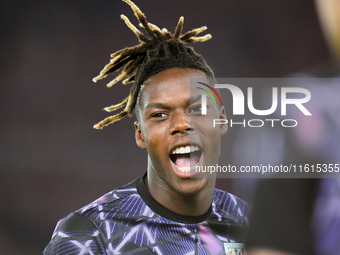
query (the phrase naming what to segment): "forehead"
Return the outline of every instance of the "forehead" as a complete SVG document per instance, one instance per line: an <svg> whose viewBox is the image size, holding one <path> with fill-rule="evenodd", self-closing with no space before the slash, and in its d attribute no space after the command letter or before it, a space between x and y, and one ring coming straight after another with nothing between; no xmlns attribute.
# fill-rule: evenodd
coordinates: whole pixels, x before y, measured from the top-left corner
<svg viewBox="0 0 340 255"><path fill-rule="evenodd" d="M140 96L140 106L143 107L147 104L151 102L160 102L167 101L178 100L183 97L188 98L190 97L190 78L206 78L206 74L202 71L194 69L189 69L173 68L159 73L149 78L145 81L143 89Z"/></svg>

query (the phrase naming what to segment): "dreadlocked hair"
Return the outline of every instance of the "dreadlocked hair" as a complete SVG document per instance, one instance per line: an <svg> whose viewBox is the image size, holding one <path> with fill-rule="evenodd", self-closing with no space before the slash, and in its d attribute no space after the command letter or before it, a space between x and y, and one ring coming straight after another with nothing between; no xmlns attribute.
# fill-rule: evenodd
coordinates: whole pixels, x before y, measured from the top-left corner
<svg viewBox="0 0 340 255"><path fill-rule="evenodd" d="M173 34L169 32L166 28L161 29L147 21L145 16L137 6L131 0L123 0L131 7L141 26L147 33L150 37L145 36L142 32L135 27L126 16L122 14L121 17L129 28L133 31L139 40L140 44L133 47L128 47L111 54L111 60L93 80L95 82L106 77L112 72L121 71L112 81L107 84L108 88L120 81L124 84L133 83L129 94L121 103L103 108L106 112L112 112L125 106L124 110L117 114L106 118L95 125L94 129L101 129L106 126L120 120L128 115L131 117L135 108L141 86L145 80L154 75L168 69L175 68L187 68L198 69L204 72L210 78L214 77L213 72L202 56L196 53L193 48L187 45L187 43L203 42L208 40L212 37L209 33L203 36L196 36L207 29L205 26L194 29L184 34L182 32L184 17L180 18Z"/></svg>

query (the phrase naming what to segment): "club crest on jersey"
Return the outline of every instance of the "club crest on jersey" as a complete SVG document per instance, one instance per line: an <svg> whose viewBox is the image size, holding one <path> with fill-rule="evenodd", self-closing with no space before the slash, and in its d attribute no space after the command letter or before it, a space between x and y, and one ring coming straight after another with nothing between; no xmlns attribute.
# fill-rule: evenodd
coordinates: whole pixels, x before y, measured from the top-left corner
<svg viewBox="0 0 340 255"><path fill-rule="evenodd" d="M244 244L242 243L224 243L224 247L225 253L227 255L245 255L247 254L245 250Z"/></svg>

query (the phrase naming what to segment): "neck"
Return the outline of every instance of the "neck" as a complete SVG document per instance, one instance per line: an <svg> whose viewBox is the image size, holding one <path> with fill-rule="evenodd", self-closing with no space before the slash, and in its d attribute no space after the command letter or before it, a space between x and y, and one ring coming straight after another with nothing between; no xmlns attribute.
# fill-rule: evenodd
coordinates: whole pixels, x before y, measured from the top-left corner
<svg viewBox="0 0 340 255"><path fill-rule="evenodd" d="M179 214L191 216L198 216L203 214L207 212L211 206L215 184L215 179L192 179L180 180L182 186L186 185L193 187L199 187L197 190L189 192L181 192L176 189L162 180L157 176L153 176L152 174L148 174L144 181L150 193L155 200L170 210Z"/></svg>

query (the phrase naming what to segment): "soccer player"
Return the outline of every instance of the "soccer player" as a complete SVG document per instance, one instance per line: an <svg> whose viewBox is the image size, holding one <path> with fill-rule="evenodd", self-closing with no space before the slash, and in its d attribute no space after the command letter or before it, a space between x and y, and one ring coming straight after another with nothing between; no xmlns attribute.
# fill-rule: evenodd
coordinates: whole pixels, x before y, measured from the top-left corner
<svg viewBox="0 0 340 255"><path fill-rule="evenodd" d="M44 250L44 254L203 254L225 254L236 251L241 254L247 226L248 206L246 202L227 192L215 189L215 178L210 178L194 171L194 166L203 166L216 165L220 154L220 138L228 130L226 125L212 126L213 119L226 119L223 106L216 106L208 99L206 116L201 114L201 95L203 91L197 88L190 91L190 79L195 78L214 78L213 72L201 55L197 54L187 43L209 40L212 35L198 36L207 27L197 28L182 35L182 29L184 20L182 16L173 34L148 22L137 6L129 0L122 0L130 5L139 21L149 36L145 36L124 15L120 16L141 42L137 46L123 49L111 55L112 59L93 81L101 79L116 71L121 71L116 78L107 85L110 86L122 80L124 84L133 83L128 97L118 104L105 108L109 112L125 107L119 114L108 117L93 127L100 129L127 116L136 115L135 130L136 143L141 148L147 150L148 156L147 172L131 182L106 194L88 205L72 213L58 222L50 242Z"/></svg>

